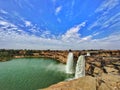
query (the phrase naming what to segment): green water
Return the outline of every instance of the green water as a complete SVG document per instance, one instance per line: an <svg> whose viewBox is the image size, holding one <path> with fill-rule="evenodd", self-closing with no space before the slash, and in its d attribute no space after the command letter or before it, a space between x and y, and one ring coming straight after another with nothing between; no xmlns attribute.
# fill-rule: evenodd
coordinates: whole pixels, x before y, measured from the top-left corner
<svg viewBox="0 0 120 90"><path fill-rule="evenodd" d="M66 79L66 75L64 69L65 71L65 65L62 64L56 61L51 59L39 58L24 58L20 59L14 59L10 61L4 62L0 62L0 90L36 90L38 89L47 87L55 83L62 81Z"/></svg>

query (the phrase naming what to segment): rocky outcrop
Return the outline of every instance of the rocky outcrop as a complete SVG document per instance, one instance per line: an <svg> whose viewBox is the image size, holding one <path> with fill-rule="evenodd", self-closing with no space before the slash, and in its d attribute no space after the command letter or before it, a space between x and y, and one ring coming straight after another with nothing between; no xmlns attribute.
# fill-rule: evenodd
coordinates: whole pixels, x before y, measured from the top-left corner
<svg viewBox="0 0 120 90"><path fill-rule="evenodd" d="M89 76L81 77L81 78L69 81L61 82L57 84L56 84L44 89L40 89L43 90L120 90L120 76L116 75L117 76L114 76L110 74L102 74L101 76L97 77L93 77Z"/></svg>
<svg viewBox="0 0 120 90"><path fill-rule="evenodd" d="M43 90L96 90L96 82L95 78L94 78L90 76L85 76L87 77L84 77L77 79L69 81L63 82L61 82L55 85L53 85L45 89L40 89Z"/></svg>

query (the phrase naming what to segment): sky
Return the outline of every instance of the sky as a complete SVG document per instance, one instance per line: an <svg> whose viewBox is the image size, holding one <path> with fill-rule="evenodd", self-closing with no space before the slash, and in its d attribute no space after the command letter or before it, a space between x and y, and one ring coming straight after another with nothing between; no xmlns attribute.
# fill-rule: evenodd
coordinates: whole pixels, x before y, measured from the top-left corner
<svg viewBox="0 0 120 90"><path fill-rule="evenodd" d="M0 0L0 48L3 49L37 49L41 50L45 49L64 50L72 49L76 50L91 49L120 49L120 0Z"/></svg>

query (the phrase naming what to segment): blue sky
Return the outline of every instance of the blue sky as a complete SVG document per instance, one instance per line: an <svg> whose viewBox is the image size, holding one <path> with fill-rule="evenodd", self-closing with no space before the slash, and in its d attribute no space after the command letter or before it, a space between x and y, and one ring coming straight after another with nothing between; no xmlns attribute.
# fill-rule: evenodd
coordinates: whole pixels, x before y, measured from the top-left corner
<svg viewBox="0 0 120 90"><path fill-rule="evenodd" d="M120 0L68 0L0 0L0 48L15 49L81 49L120 49Z"/></svg>

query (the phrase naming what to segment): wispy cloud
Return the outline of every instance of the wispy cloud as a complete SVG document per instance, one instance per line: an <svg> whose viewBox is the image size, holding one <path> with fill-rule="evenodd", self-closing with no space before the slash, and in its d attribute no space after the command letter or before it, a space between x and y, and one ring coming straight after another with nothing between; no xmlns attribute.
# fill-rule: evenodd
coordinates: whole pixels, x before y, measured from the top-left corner
<svg viewBox="0 0 120 90"><path fill-rule="evenodd" d="M59 15L57 14L62 10L62 6L60 6L56 8L55 11L55 15Z"/></svg>
<svg viewBox="0 0 120 90"><path fill-rule="evenodd" d="M89 30L91 30L96 27L99 27L99 29L109 28L112 24L118 24L116 23L120 22L120 13L116 13L116 14L110 17L106 16L102 16L95 21L88 29Z"/></svg>
<svg viewBox="0 0 120 90"><path fill-rule="evenodd" d="M7 14L8 14L8 12L2 9L0 9L0 13Z"/></svg>
<svg viewBox="0 0 120 90"><path fill-rule="evenodd" d="M119 0L104 0L102 4L97 8L95 12L97 13L103 11L104 11L104 14L107 14L108 12L119 4Z"/></svg>
<svg viewBox="0 0 120 90"><path fill-rule="evenodd" d="M16 25L4 19L2 20L0 20L0 27L1 25L0 31L4 30L7 32L5 33L10 32L12 33L13 31L18 33L23 34L21 33L25 34L25 31L27 35L27 32L24 30L24 28L28 30L27 31L31 32L33 36L34 35L35 35L43 37L49 37L47 36L52 37L54 36L52 35L50 35L50 31L45 29L46 30L42 30L38 27L37 27L36 23L35 25L31 23L31 22L24 19L20 19L23 21L22 29L21 27L21 23L20 25L18 24Z"/></svg>
<svg viewBox="0 0 120 90"><path fill-rule="evenodd" d="M25 6L30 7L28 9L30 10L34 7L32 3L28 0L21 0L23 1L19 0L14 0L16 3L20 8L24 8ZM24 5L23 3L24 1Z"/></svg>
<svg viewBox="0 0 120 90"><path fill-rule="evenodd" d="M114 24L118 24L116 23L120 22L120 13L118 13L114 15L104 22L102 28L101 26L102 30L104 28L106 28Z"/></svg>
<svg viewBox="0 0 120 90"><path fill-rule="evenodd" d="M111 14L111 10L115 8L116 7L118 7L119 1L120 0L104 0L106 1L102 1L104 2L99 6L98 7L95 11L95 13L98 13L96 14L101 13L100 16L98 16L96 21L91 24L91 26L89 26L88 30L91 30L96 27L100 27L98 28L101 29L107 28L113 24L115 24L120 21L119 18L120 20L120 13L118 12L117 12L113 15Z"/></svg>

